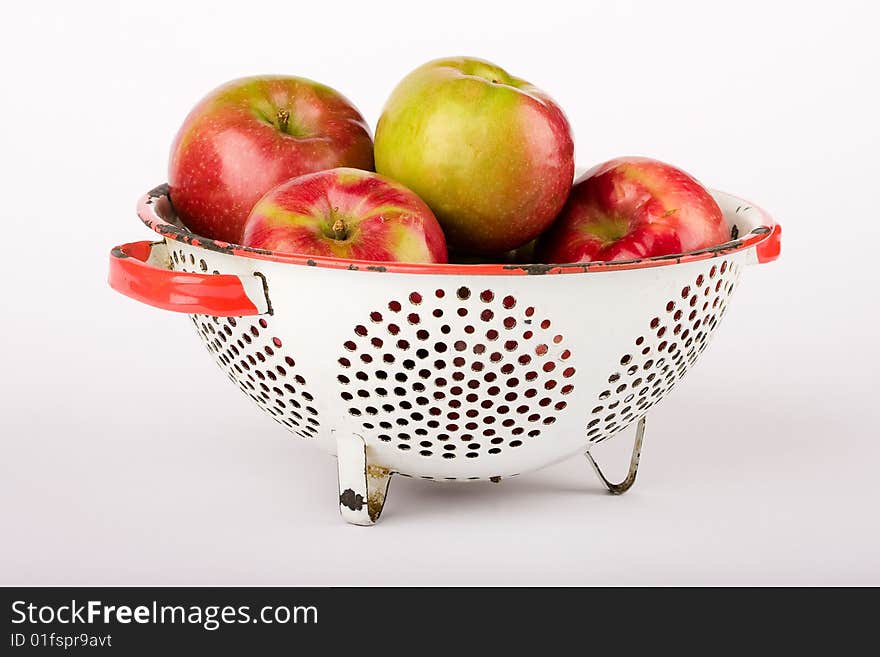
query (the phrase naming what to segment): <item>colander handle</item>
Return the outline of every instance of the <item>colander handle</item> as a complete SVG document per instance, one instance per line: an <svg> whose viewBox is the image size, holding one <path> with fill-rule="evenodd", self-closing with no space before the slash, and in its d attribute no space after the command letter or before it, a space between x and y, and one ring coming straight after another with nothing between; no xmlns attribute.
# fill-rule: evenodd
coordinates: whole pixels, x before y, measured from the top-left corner
<svg viewBox="0 0 880 657"><path fill-rule="evenodd" d="M779 257L781 250L781 235L782 229L781 225L777 223L773 223L770 227L770 233L767 238L760 242L755 249L755 258L758 264L762 264L774 261Z"/></svg>
<svg viewBox="0 0 880 657"><path fill-rule="evenodd" d="M121 245L112 249L110 255L109 285L115 290L138 301L164 309L182 313L232 317L261 315L271 312L264 278L258 275L244 276L225 274L209 274L178 272L168 269L169 258L165 242L140 241Z"/></svg>

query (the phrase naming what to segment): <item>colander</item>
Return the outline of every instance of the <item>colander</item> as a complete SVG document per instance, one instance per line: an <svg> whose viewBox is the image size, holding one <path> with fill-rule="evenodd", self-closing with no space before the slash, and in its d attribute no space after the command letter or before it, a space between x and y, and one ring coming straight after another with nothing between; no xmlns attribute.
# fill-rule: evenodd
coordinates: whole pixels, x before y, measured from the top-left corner
<svg viewBox="0 0 880 657"><path fill-rule="evenodd" d="M147 193L138 204L139 218L163 237L162 241L129 243L111 250L109 283L115 290L150 305L187 314L212 357L234 385L289 432L338 456L339 507L345 520L366 526L379 519L391 474L439 481L499 481L584 452L611 493L623 493L634 483L647 413L674 387L703 352L726 311L744 265L774 260L780 252L780 228L761 209L735 196L713 191L732 232L730 242L697 252L621 262L553 265L435 265L361 262L280 254L202 238L188 231L176 217L165 184ZM628 476L619 485L608 482L590 455L590 449L635 425L635 441Z"/></svg>

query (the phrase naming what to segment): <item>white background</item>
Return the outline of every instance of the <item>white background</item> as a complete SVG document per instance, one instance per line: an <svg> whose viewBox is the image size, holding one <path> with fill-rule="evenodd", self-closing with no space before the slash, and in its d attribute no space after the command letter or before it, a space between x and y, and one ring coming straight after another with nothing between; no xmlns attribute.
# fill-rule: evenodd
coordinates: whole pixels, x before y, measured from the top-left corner
<svg viewBox="0 0 880 657"><path fill-rule="evenodd" d="M880 116L876 3L658 2L421 3L315 2L187 3L149 1L122 5L51 2L7 4L0 18L0 216L3 225L0 458L0 583L173 584L518 584L880 584L878 337L878 207ZM772 265L749 269L712 346L692 373L651 416L638 483L620 499L605 495L582 457L500 484L442 485L396 478L381 523L372 529L346 526L336 510L335 459L294 440L224 380L184 318L138 304L110 291L105 282L109 247L151 236L133 214L136 197L165 179L168 146L185 113L204 93L227 79L255 73L289 73L324 81L353 99L374 127L389 91L407 71L431 58L453 54L481 55L545 89L563 106L573 125L581 166L624 154L644 154L676 163L710 184L765 206L784 226L783 257ZM629 443L624 436L594 452L616 476L624 471Z"/></svg>

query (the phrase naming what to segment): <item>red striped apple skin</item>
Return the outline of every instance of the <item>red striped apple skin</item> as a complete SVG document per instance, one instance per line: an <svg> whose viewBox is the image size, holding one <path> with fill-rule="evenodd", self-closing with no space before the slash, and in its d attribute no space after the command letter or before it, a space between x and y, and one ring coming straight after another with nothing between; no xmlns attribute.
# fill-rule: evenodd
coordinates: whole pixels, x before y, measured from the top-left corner
<svg viewBox="0 0 880 657"><path fill-rule="evenodd" d="M172 145L169 167L170 195L176 211L187 227L197 234L233 243L240 242L243 225L254 204L270 189L291 177L342 166L373 170L372 138L366 122L349 100L331 88L303 78L275 76L260 76L232 81L211 92L188 115Z"/></svg>
<svg viewBox="0 0 880 657"><path fill-rule="evenodd" d="M447 263L446 243L442 229L428 206L414 193L400 184L377 174L349 168L338 168L295 178L274 188L256 204L245 224L242 241L243 245L284 253L382 262Z"/></svg>
<svg viewBox="0 0 880 657"><path fill-rule="evenodd" d="M718 245L730 239L729 228L718 205L705 188L689 174L669 164L643 157L622 157L598 165L578 178L559 217L553 225L538 241L536 251L538 261L546 263L565 263L627 260L682 253Z"/></svg>
<svg viewBox="0 0 880 657"><path fill-rule="evenodd" d="M563 206L574 176L573 141L568 121L559 106L544 91L484 60L461 57L431 61L404 77L389 98L377 125L375 151L377 171L405 184L427 202L442 225L451 249L462 255L498 255L526 244L547 228Z"/></svg>

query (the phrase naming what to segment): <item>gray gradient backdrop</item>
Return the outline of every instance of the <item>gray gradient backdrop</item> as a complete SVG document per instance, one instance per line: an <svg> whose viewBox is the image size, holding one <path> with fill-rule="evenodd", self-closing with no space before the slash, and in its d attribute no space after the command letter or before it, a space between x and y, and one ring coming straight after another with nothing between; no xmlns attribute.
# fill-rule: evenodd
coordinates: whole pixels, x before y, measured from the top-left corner
<svg viewBox="0 0 880 657"><path fill-rule="evenodd" d="M135 2L125 9L54 2L9 6L0 25L0 61L4 61L0 128L3 307L0 346L0 584L637 584L880 584L878 371L878 162L877 11L871 3L648 3L541 3L530 8L445 0L425 17L410 3L301 3L224 7L222 3ZM261 72L293 73L325 81L356 101L373 126L394 83L413 67L435 56L460 53L483 56L548 90L566 110L575 130L579 165L588 165L619 154L645 154L677 163L710 185L752 199L784 224L783 258L774 265L747 270L722 327L698 366L651 416L638 483L621 499L605 495L582 457L505 483L456 486L394 479L383 522L371 529L346 526L336 510L335 460L289 437L228 383L201 347L187 319L143 306L112 293L105 284L107 252L114 244L151 237L133 214L136 197L164 179L168 144L186 112L208 89L229 78ZM624 436L595 452L614 474L623 473L629 444Z"/></svg>

